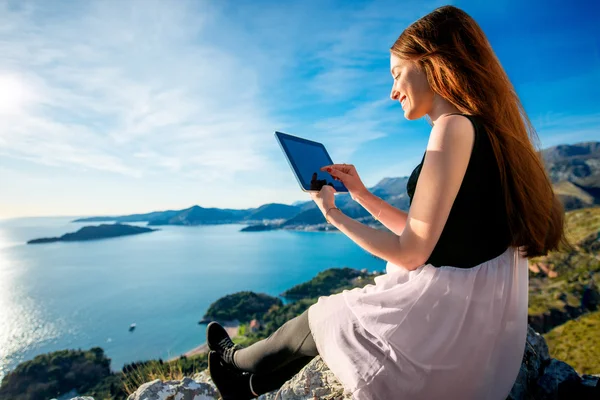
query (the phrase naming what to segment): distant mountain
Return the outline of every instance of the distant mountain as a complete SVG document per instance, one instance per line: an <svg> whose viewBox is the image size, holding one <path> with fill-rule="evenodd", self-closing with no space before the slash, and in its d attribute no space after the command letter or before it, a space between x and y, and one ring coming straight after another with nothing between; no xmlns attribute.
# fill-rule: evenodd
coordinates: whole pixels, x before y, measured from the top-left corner
<svg viewBox="0 0 600 400"><path fill-rule="evenodd" d="M120 224L102 224L98 226L87 226L82 228L76 232L63 235L60 237L34 239L27 242L27 244L35 244L50 243L60 241L64 241L68 242L75 241L85 241L102 239L151 232L157 230L148 228L129 225Z"/></svg>
<svg viewBox="0 0 600 400"><path fill-rule="evenodd" d="M95 217L76 220L76 222L105 221L128 222L148 222L148 225L194 225L239 223L257 226L244 231L258 231L272 229L328 230L325 220L313 200L295 202L291 205L272 203L266 204L257 208L241 209L204 208L196 205L186 209L111 217ZM600 142L585 142L572 145L559 145L542 150L541 154L555 190L568 211L600 204ZM367 190L401 210L408 211L410 202L406 189L408 177L386 177ZM349 194L336 194L336 205L346 214L365 223L377 223L365 209L351 198ZM269 229L264 224L270 224Z"/></svg>
<svg viewBox="0 0 600 400"><path fill-rule="evenodd" d="M282 228L291 228L308 225L322 224L326 222L324 217L320 210L315 206L315 207L302 212L299 214L289 219L279 226Z"/></svg>
<svg viewBox="0 0 600 400"><path fill-rule="evenodd" d="M299 207L282 204L270 203L257 208L243 209L233 209L205 208L196 205L186 209L180 210L157 211L155 212L122 216L108 216L76 219L72 222L90 222L113 221L121 223L126 222L148 222L148 225L191 225L214 224L237 223L252 223L261 222L264 220L286 220L300 212Z"/></svg>
<svg viewBox="0 0 600 400"><path fill-rule="evenodd" d="M296 206L292 206L283 204L270 203L262 206L250 212L244 219L247 220L256 220L287 219L291 218L296 215L300 212L300 208Z"/></svg>
<svg viewBox="0 0 600 400"><path fill-rule="evenodd" d="M551 147L542 150L543 157L546 162L559 163L565 160L570 160L579 158L585 160L595 154L597 158L600 154L600 142L596 141L584 142L569 145L565 144Z"/></svg>
<svg viewBox="0 0 600 400"><path fill-rule="evenodd" d="M600 204L600 142L583 142L578 144L568 145L560 145L548 148L541 152L543 159L556 193L564 204L566 211Z"/></svg>
<svg viewBox="0 0 600 400"><path fill-rule="evenodd" d="M403 177L388 177L384 178L379 182L368 190L375 195L382 198L393 205L405 211L407 211L409 207L409 199L406 190L406 186L409 176ZM362 207L357 203L347 194L338 194L336 197L336 204L341 208L358 208L362 209ZM303 212L317 207L313 200L310 201L293 203L297 206L300 207Z"/></svg>
<svg viewBox="0 0 600 400"><path fill-rule="evenodd" d="M238 222L242 219L239 212L231 212L237 210L232 210L213 208L205 208L198 206L194 206L187 209L182 210L171 216L166 216L166 218L156 218L148 222L148 225L192 225L233 223Z"/></svg>
<svg viewBox="0 0 600 400"><path fill-rule="evenodd" d="M181 211L169 210L167 211L162 211L154 212L143 214L136 214L124 216L107 216L84 218L78 219L71 222L100 222L113 221L125 223L136 222L147 222L151 221L155 219L162 219L171 218Z"/></svg>
<svg viewBox="0 0 600 400"><path fill-rule="evenodd" d="M384 178L379 182L372 188L370 190L372 193L380 197L391 197L400 195L406 192L406 187L409 177L405 177L395 178Z"/></svg>

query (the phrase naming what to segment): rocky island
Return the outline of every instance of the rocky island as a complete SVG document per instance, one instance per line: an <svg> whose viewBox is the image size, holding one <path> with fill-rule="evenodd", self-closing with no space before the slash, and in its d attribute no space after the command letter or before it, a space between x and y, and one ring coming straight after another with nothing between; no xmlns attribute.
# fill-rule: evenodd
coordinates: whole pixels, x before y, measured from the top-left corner
<svg viewBox="0 0 600 400"><path fill-rule="evenodd" d="M116 223L114 224L102 224L98 226L86 226L75 232L66 234L59 237L43 238L29 240L26 244L36 244L49 243L61 241L69 242L72 241L82 241L95 240L116 237L145 233L154 231L158 229L134 226L125 224Z"/></svg>

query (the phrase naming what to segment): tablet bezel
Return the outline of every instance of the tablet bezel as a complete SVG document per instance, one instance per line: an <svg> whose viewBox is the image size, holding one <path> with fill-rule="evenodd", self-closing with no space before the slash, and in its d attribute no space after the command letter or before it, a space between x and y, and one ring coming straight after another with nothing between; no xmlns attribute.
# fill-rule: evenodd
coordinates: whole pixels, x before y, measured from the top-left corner
<svg viewBox="0 0 600 400"><path fill-rule="evenodd" d="M321 147L329 161L329 165L334 164L324 145L322 143L306 139L278 131L274 134L281 148L284 153L289 164L301 188L305 192L319 192L319 190L315 190L305 189L299 172L296 164L290 155L290 153L285 143L285 140L293 140L302 143L314 146ZM349 191L341 181L335 181L333 182L336 193L346 193ZM341 185L341 187L336 187L337 185Z"/></svg>

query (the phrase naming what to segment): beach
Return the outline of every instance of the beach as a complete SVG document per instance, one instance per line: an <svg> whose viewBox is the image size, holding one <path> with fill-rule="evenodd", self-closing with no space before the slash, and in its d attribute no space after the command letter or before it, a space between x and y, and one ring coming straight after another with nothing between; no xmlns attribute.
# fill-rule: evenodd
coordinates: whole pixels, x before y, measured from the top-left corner
<svg viewBox="0 0 600 400"><path fill-rule="evenodd" d="M227 332L232 339L238 336L239 322L235 321L236 322L223 323L221 324ZM186 352L182 355L189 357L200 354L207 353L209 349L207 343L202 343L202 344ZM173 361L181 357L181 355L169 359L168 361Z"/></svg>

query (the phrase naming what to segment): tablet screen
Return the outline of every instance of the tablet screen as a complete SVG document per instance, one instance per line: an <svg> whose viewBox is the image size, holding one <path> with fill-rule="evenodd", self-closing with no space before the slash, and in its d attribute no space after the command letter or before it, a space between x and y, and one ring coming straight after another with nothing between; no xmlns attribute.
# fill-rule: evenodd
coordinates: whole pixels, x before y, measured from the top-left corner
<svg viewBox="0 0 600 400"><path fill-rule="evenodd" d="M340 182L333 179L329 173L320 170L321 167L333 164L333 163L323 144L279 132L275 132L291 165L300 183L305 190L320 190L323 185L328 184L332 186L339 192L347 192L347 188Z"/></svg>

